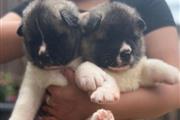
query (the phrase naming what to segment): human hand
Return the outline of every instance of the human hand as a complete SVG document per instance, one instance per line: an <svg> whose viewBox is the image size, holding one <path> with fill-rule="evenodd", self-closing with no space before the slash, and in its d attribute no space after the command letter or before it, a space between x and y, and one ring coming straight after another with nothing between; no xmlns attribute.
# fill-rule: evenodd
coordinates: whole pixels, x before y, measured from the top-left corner
<svg viewBox="0 0 180 120"><path fill-rule="evenodd" d="M71 70L66 70L63 72L69 81L69 82L68 86L64 87L52 86L48 87L46 95L46 103L43 107L42 105L42 110L47 113L48 113L48 116L42 116L40 120L73 120L79 120L87 118L97 109L98 105L91 102L89 97L88 94L77 88L77 87L74 82L74 72Z"/></svg>
<svg viewBox="0 0 180 120"><path fill-rule="evenodd" d="M97 66L93 63L89 62L83 62L76 70L75 75L75 79L76 83L80 89L85 90L83 91L91 92L91 93L90 97L92 102L99 104L108 104L118 102L120 98L120 91L115 79L112 77L102 69Z"/></svg>
<svg viewBox="0 0 180 120"><path fill-rule="evenodd" d="M136 91L123 94L121 94L121 98L119 102L115 104L109 104L100 106L91 102L88 96L85 92L83 92L77 88L73 80L74 80L74 74L72 71L67 73L69 74L65 75L67 76L70 82L68 86L64 87L62 87L52 86L48 88L48 94L49 98L48 102L46 101L47 105L46 105L42 107L45 112L48 113L48 116L42 116L42 120L83 120L88 117L99 108L104 107L102 108L108 109L112 111L115 117L115 119L121 120L122 119L128 119L147 118L156 117L171 111L180 107L179 100L178 96L180 95L180 83L175 85L160 85L156 87L152 88L140 88L140 89Z"/></svg>

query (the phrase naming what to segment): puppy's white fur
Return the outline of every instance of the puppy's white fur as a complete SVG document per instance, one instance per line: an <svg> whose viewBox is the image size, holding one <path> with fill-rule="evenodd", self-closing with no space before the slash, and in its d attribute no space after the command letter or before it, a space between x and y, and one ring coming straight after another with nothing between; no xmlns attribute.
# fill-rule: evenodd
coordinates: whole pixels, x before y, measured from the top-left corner
<svg viewBox="0 0 180 120"><path fill-rule="evenodd" d="M25 120L23 119L29 120L33 120L39 107L41 103L42 98L46 88L50 85L58 85L63 86L67 85L67 81L65 77L62 74L61 75L59 70L48 71L40 69L36 67L29 62L27 65L27 67L24 78L19 94L14 110L11 116L10 120Z"/></svg>
<svg viewBox="0 0 180 120"><path fill-rule="evenodd" d="M129 69L124 71L114 71L107 69L102 69L90 62L85 62L81 64L78 68L76 72L76 81L79 87L84 90L91 92L90 96L91 100L96 103L108 103L113 102L119 100L120 96L120 92L125 92L137 90L140 86L153 86L161 82L169 84L174 84L180 80L180 73L178 69L162 61L155 59L147 59L144 55L136 65ZM94 13L94 11L98 14L100 14L102 18L101 19L103 20L108 12L109 11L111 11L111 6L107 5L110 3L104 3L97 7L92 10ZM134 16L138 17L139 16L136 10L124 4L115 4L114 6L118 8L123 8L121 9L126 10L128 15ZM90 46L90 44L87 44L84 48L90 51L91 51L86 53L87 57L94 49L93 47L94 47L96 43L95 43ZM99 116L103 112L97 112L93 114L92 120L98 120ZM131 51L132 50L128 44L123 44L121 47L120 51L122 51L122 49L127 49ZM104 38L102 36L107 33L105 31L105 33L101 31L102 32L94 32L97 33L97 35L102 37L96 37L96 34L94 34L97 39L102 38ZM142 37L138 40L142 40L141 52L145 54L145 47L143 44L143 34ZM117 56L117 61L119 66L121 66L121 62L122 62L119 56ZM101 119L106 120L106 116L101 118ZM139 34L139 31L135 31L136 34ZM131 61L135 60L132 57ZM94 61L92 60L92 58L88 60ZM88 49L93 49L92 51L90 50ZM86 38L87 40L91 39Z"/></svg>
<svg viewBox="0 0 180 120"><path fill-rule="evenodd" d="M180 73L178 69L160 60L154 59L148 59L144 56L137 65L136 65L132 68L124 71L116 72L113 71L108 69L102 69L90 62L85 62L79 66L76 72L76 81L79 87L83 89L83 90L92 91L92 95L98 91L100 90L98 89L103 87L107 90L106 94L108 94L112 92L107 92L112 90L119 93L119 91L124 92L132 91L137 89L141 86L153 86L157 84L155 83L162 83L173 84L177 83L180 79ZM107 99L111 99L113 98L103 99L107 97L102 97L102 101L106 102L110 100ZM103 94L105 93L99 92L102 94L97 94L97 98ZM116 97L111 95L107 95L110 96L117 98ZM112 93L115 95L118 93ZM98 103L100 102L96 101L94 101ZM95 99L95 96L92 98Z"/></svg>
<svg viewBox="0 0 180 120"><path fill-rule="evenodd" d="M24 78L23 83L22 83L18 98L15 105L14 110L9 120L33 120L38 110L42 100L45 90L49 85L53 85L66 86L68 83L66 79L60 72L60 70L46 70L40 69L33 65L32 63L28 62ZM78 58L70 63L68 66L74 68L78 66L80 62L80 59Z"/></svg>
<svg viewBox="0 0 180 120"><path fill-rule="evenodd" d="M100 104L111 103L119 100L120 98L120 92L124 92L133 91L137 89L141 86L153 86L157 84L155 83L161 83L174 84L180 81L180 71L176 68L160 60L154 59L148 59L144 56L137 65L136 65L132 68L125 71L115 72L108 69L102 69L90 62L85 62L79 66L76 72L76 81L79 87L85 90L92 92L90 97L93 102ZM103 110L106 114L103 113L99 111L95 112L90 119L91 120L98 120L100 117L104 120L114 120L114 118L109 116L113 115L109 113L105 110ZM112 119L107 119L109 117Z"/></svg>
<svg viewBox="0 0 180 120"><path fill-rule="evenodd" d="M116 83L115 79L108 74L100 68L94 64L90 62L85 62L79 66L78 67L75 74L76 79L75 79L78 86L82 89L86 91L94 92L91 95L91 100L94 102L98 103L111 102L119 99L120 96L119 92L119 88Z"/></svg>
<svg viewBox="0 0 180 120"><path fill-rule="evenodd" d="M65 77L60 73L60 70L46 70L40 69L32 64L31 62L28 62L23 82L21 86L20 92L12 114L9 120L33 120L41 103L42 98L46 88L50 85L56 85L63 86L67 85L67 81ZM73 9L77 7L76 6L73 2L66 0L34 0L29 4L23 12L23 23L26 27L27 23L26 25L24 22L28 21L29 17L30 16L32 12L31 11L35 9L36 6L40 3L44 6L46 6L60 21L61 19L59 14L60 10L65 9L71 10L75 14L79 14L78 9ZM70 63L68 66L72 68L74 68L80 63L80 59L78 58ZM44 47L40 49L39 54L41 54L41 52L44 52L46 48L45 49L46 45ZM56 28L60 30L61 27ZM58 25L53 25L56 26Z"/></svg>

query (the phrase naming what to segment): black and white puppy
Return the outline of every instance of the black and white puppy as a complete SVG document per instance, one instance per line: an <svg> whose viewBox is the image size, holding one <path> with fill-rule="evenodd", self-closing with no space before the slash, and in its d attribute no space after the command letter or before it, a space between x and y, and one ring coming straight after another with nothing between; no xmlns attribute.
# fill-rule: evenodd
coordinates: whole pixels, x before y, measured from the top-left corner
<svg viewBox="0 0 180 120"><path fill-rule="evenodd" d="M52 84L56 85L65 86L67 82L66 78L61 74L59 70L55 69L64 65L65 66L75 67L78 63L78 50L80 38L81 34L80 35L79 17L79 13L78 9L75 4L70 1L66 0L33 0L27 7L23 12L22 24L19 28L17 32L19 35L24 37L25 48L28 61L23 83L22 83L18 98L15 105L13 112L9 120L33 120L41 103L42 98L46 88Z"/></svg>
<svg viewBox="0 0 180 120"><path fill-rule="evenodd" d="M151 86L161 82L171 84L173 84L180 80L180 73L178 69L159 60L155 59L147 59L145 56L145 50L143 42L143 33L146 28L145 23L135 9L125 4L118 2L107 2L93 9L91 12L89 19L95 20L97 22L92 22L96 25L91 30L87 30L82 41L82 57L85 62L79 66L76 72L76 81L79 87L86 91L91 92L91 100L96 103L108 103L113 102L119 100L120 96L120 92L124 92L136 90L141 86ZM92 119L114 120L113 115L108 111L102 109L93 114ZM92 14L97 14L96 16Z"/></svg>

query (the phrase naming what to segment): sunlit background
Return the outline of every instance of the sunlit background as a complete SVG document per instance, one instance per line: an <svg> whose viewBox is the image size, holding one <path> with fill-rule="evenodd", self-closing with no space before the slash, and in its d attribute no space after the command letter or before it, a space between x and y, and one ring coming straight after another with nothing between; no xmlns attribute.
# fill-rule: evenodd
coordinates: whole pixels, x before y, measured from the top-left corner
<svg viewBox="0 0 180 120"><path fill-rule="evenodd" d="M169 5L171 10L172 10L173 15L176 22L176 23L180 25L180 0L166 0Z"/></svg>

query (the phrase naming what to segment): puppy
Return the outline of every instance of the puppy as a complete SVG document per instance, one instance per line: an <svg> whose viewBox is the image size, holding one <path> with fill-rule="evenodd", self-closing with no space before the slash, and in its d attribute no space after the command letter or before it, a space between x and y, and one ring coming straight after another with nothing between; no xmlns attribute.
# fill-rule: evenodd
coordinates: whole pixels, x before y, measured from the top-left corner
<svg viewBox="0 0 180 120"><path fill-rule="evenodd" d="M20 92L13 111L11 116L9 120L33 120L41 103L42 98L46 88L50 85L55 84L53 85L58 85L63 86L67 85L67 81L65 77L55 68L59 68L65 66L76 67L79 63L78 55L78 51L80 39L81 33L80 35L79 18L79 13L78 9L75 4L70 1L64 0L33 0L27 7L23 12L22 24L19 28L17 32L20 36L24 37L24 41L25 49L28 60L27 66L23 82L21 86Z"/></svg>
<svg viewBox="0 0 180 120"><path fill-rule="evenodd" d="M76 82L80 88L86 91L91 92L90 97L93 102L101 104L104 103L111 103L120 100L120 92L126 92L136 90L141 86L153 86L161 82L169 84L174 84L179 81L180 77L180 73L178 69L160 60L154 59L147 59L145 56L145 50L144 46L143 33L146 27L145 23L135 9L125 4L118 2L106 2L90 11L90 15L88 19L93 20L97 22L93 22L94 26L90 25L85 26L91 26L91 30L87 30L84 35L84 39L82 41L82 50L81 54L84 62L78 68L76 72ZM95 112L90 119L93 120L113 120L114 118L111 112L102 109Z"/></svg>

